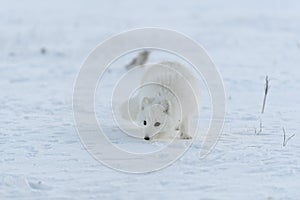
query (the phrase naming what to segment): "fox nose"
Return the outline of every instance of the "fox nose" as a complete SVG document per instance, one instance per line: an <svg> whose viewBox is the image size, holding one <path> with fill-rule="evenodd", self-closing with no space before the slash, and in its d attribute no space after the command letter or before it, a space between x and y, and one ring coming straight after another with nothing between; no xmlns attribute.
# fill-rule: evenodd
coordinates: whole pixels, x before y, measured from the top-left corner
<svg viewBox="0 0 300 200"><path fill-rule="evenodd" d="M144 139L146 140L150 140L149 136L145 136Z"/></svg>
<svg viewBox="0 0 300 200"><path fill-rule="evenodd" d="M161 123L160 122L156 122L154 125L155 127L160 126Z"/></svg>

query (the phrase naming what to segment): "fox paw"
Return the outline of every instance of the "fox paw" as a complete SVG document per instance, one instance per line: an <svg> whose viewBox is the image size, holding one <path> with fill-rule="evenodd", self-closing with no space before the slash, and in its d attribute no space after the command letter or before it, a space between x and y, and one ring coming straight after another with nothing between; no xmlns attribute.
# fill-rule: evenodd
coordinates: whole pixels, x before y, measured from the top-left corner
<svg viewBox="0 0 300 200"><path fill-rule="evenodd" d="M181 139L192 139L192 136L191 136L187 134L181 133L180 136Z"/></svg>

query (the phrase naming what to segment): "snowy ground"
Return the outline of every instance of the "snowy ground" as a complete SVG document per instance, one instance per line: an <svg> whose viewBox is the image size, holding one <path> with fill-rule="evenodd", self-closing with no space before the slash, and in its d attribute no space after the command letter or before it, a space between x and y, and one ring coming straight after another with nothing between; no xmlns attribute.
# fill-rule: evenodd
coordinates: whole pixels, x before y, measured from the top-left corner
<svg viewBox="0 0 300 200"><path fill-rule="evenodd" d="M119 0L105 1L13 1L1 1L0 12L0 84L1 88L0 103L0 199L184 199L297 199L300 195L300 140L299 133L300 123L298 119L300 96L300 68L300 25L299 2L295 0L279 1L264 0L240 1L229 0L225 1L159 1L123 1ZM84 59L97 44L113 34L132 28L154 26L170 28L187 34L205 47L217 65L223 77L227 95L227 116L224 131L216 147L209 156L202 160L198 159L199 147L197 141L182 158L169 167L154 173L138 175L126 174L107 168L94 159L83 147L75 130L72 112L72 94L74 81ZM256 135L254 129L259 127L259 120L263 94L265 74L269 76L271 88L267 101L266 112L262 118L264 127L261 134ZM289 135L296 134L284 148L282 144L283 140L282 126ZM126 138L120 143L127 144Z"/></svg>

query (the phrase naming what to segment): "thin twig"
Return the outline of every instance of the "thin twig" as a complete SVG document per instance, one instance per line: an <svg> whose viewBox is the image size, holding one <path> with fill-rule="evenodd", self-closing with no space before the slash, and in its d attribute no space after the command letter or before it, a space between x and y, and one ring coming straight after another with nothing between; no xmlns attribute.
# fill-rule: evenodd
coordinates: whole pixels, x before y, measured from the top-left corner
<svg viewBox="0 0 300 200"><path fill-rule="evenodd" d="M284 127L282 129L284 134L283 137L283 146L287 145L286 144L286 133Z"/></svg>
<svg viewBox="0 0 300 200"><path fill-rule="evenodd" d="M284 134L283 137L283 147L285 147L286 146L288 141L293 137L296 135L294 134L292 135L286 139L286 132L284 126L282 129Z"/></svg>
<svg viewBox="0 0 300 200"><path fill-rule="evenodd" d="M265 86L265 91L263 103L262 110L261 114L262 113L263 115L264 111L266 102L266 98L268 93L269 87L269 80L267 75L265 81L266 81Z"/></svg>
<svg viewBox="0 0 300 200"><path fill-rule="evenodd" d="M260 128L259 133L262 133L262 127L263 129L262 121L260 118Z"/></svg>
<svg viewBox="0 0 300 200"><path fill-rule="evenodd" d="M256 135L260 135L258 134L262 133L263 128L263 124L261 119L260 117L260 121L259 130L257 130L256 126L254 129Z"/></svg>

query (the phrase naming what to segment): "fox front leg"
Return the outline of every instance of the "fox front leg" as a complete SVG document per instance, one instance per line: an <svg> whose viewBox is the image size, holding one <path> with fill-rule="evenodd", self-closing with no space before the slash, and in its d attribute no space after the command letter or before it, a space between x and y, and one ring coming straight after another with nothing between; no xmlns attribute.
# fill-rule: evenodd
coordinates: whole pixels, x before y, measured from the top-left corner
<svg viewBox="0 0 300 200"><path fill-rule="evenodd" d="M183 139L192 139L192 137L188 134L189 128L189 122L188 118L183 118L183 119L179 127L180 134L180 138Z"/></svg>

